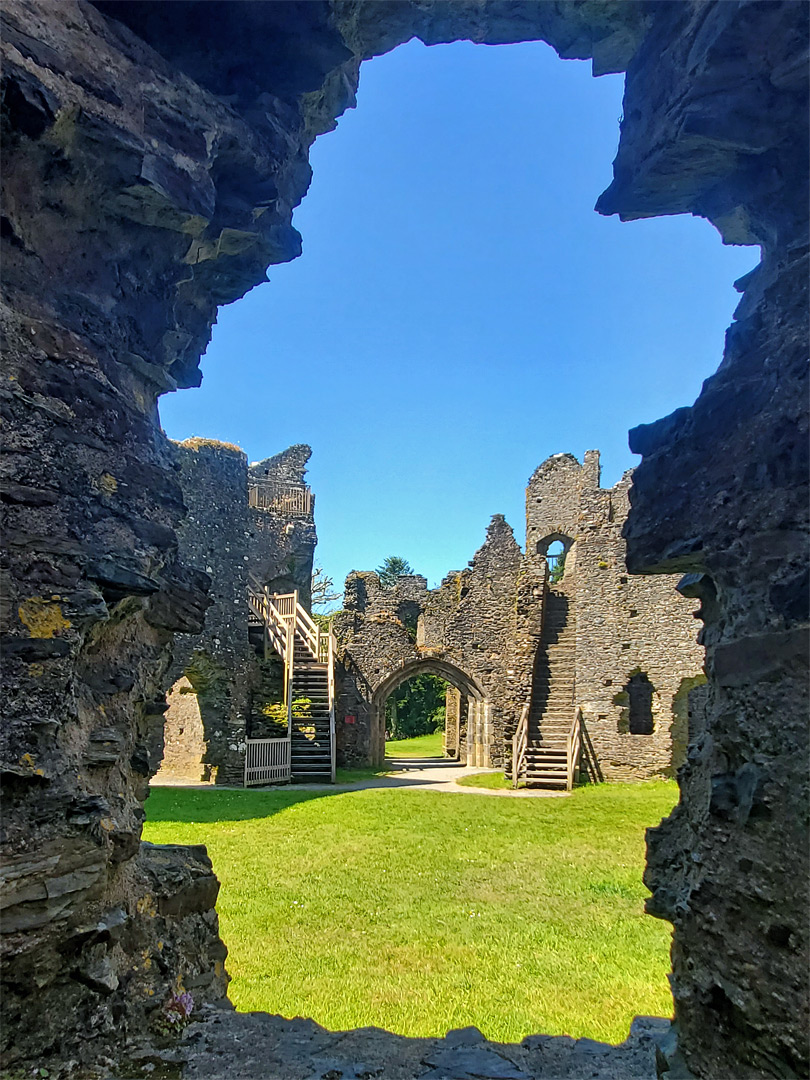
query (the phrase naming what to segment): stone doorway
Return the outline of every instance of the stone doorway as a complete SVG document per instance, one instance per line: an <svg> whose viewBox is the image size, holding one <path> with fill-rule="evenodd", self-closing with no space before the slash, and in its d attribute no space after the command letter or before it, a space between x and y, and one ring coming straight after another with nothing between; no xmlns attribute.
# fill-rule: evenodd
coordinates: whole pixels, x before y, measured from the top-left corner
<svg viewBox="0 0 810 1080"><path fill-rule="evenodd" d="M385 754L385 731L386 705L394 690L418 675L433 674L440 678L458 693L459 715L466 719L466 745L464 751L468 765L489 765L489 704L483 691L476 681L449 661L437 658L421 658L404 665L385 679L373 693L371 701L371 728L370 733L372 761L382 764Z"/></svg>

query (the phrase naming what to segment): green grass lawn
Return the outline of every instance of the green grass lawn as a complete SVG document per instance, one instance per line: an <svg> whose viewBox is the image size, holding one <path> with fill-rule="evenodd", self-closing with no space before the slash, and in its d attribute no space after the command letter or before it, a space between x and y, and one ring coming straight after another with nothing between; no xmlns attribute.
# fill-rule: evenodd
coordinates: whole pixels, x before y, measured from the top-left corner
<svg viewBox="0 0 810 1080"><path fill-rule="evenodd" d="M387 757L443 757L443 732L438 731L429 735L419 736L407 739L397 740L388 740L385 745L385 753Z"/></svg>
<svg viewBox="0 0 810 1080"><path fill-rule="evenodd" d="M366 780L375 779L389 774L388 770L371 767L345 768L338 767L336 770L336 783L341 784L354 783Z"/></svg>
<svg viewBox="0 0 810 1080"><path fill-rule="evenodd" d="M525 800L390 789L336 793L306 792L155 789L148 801L144 837L154 842L206 843L222 885L218 906L222 935L230 951L231 997L238 1009L308 1016L332 1030L375 1025L410 1036L437 1036L456 1026L477 1025L492 1039L513 1041L536 1031L622 1042L634 1014L671 1015L671 1001L667 985L669 926L643 915L644 829L670 811L677 794L673 782L585 787L567 798Z"/></svg>
<svg viewBox="0 0 810 1080"><path fill-rule="evenodd" d="M487 789L489 790L512 789L512 780L506 778L503 772L482 772L460 778L457 783L462 786Z"/></svg>

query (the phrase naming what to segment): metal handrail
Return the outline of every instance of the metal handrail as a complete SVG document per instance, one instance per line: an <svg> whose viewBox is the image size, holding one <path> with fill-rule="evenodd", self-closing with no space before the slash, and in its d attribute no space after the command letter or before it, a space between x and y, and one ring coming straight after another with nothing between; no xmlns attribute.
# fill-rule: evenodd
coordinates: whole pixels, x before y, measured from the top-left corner
<svg viewBox="0 0 810 1080"><path fill-rule="evenodd" d="M526 756L528 745L528 728L529 704L525 704L512 741L512 776L513 788L517 788L521 776L525 768Z"/></svg>

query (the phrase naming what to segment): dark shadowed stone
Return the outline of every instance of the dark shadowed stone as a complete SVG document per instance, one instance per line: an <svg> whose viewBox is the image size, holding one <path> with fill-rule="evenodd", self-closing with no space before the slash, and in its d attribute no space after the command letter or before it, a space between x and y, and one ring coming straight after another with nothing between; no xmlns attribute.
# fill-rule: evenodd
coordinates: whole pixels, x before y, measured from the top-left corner
<svg viewBox="0 0 810 1080"><path fill-rule="evenodd" d="M106 596L113 600L132 595L146 596L155 592L160 588L160 584L152 578L129 568L119 562L107 557L92 561L87 568L87 576L98 583Z"/></svg>
<svg viewBox="0 0 810 1080"><path fill-rule="evenodd" d="M425 1075L433 1080L493 1080L531 1080L530 1075L517 1067L505 1057L489 1047L482 1046L472 1047L461 1045L454 1045L433 1051L425 1057L425 1063L433 1067L433 1071Z"/></svg>

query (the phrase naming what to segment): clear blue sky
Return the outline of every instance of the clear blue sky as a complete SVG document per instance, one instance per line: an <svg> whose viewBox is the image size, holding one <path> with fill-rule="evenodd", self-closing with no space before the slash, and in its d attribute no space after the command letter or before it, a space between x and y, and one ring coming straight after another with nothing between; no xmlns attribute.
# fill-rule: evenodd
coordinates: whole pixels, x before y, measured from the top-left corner
<svg viewBox="0 0 810 1080"><path fill-rule="evenodd" d="M602 449L603 486L612 485L636 460L627 448L627 430L692 402L722 356L723 336L739 298L731 283L758 262L758 249L723 247L716 231L704 220L684 216L625 223L593 213L594 202L611 180L623 86L621 75L592 79L589 63L560 60L542 43L492 47L462 43L428 48L415 41L363 65L358 105L312 148L314 180L293 221L303 236L304 255L293 263L270 268L270 281L222 311L203 362L203 386L163 397L160 416L170 438L200 435L238 443L254 461L301 441L314 447L308 478L316 494L317 560L340 586L350 569L372 569L391 553L404 556L434 584L449 570L462 568L480 545L492 513L505 513L520 543L524 541L523 491L533 469L552 453Z"/></svg>

